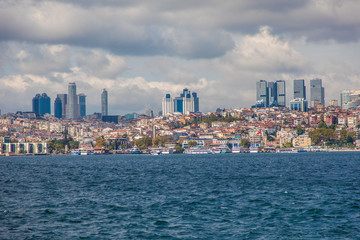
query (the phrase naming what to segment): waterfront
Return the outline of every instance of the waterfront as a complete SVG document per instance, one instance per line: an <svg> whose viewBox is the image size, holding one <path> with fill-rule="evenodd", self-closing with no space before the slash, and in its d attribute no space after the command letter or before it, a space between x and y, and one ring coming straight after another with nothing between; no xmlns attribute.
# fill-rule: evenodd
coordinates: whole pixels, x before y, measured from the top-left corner
<svg viewBox="0 0 360 240"><path fill-rule="evenodd" d="M181 154L153 156L149 155L49 156L0 157L0 181L1 187L0 210L0 239L7 239L144 239L321 239L331 239L338 238L358 239L360 235L360 154L356 152L336 153L258 154L191 155Z"/></svg>

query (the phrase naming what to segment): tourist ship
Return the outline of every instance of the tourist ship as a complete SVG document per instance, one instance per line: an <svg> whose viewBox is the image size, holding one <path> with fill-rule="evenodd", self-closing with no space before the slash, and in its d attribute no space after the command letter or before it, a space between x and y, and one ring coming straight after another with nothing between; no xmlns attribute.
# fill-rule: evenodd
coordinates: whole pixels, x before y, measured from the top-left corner
<svg viewBox="0 0 360 240"><path fill-rule="evenodd" d="M189 148L185 150L184 153L187 154L210 154L212 153L211 150L204 148Z"/></svg>
<svg viewBox="0 0 360 240"><path fill-rule="evenodd" d="M230 148L226 145L220 145L220 146L212 148L212 152L216 154L223 153L231 153L231 152Z"/></svg>

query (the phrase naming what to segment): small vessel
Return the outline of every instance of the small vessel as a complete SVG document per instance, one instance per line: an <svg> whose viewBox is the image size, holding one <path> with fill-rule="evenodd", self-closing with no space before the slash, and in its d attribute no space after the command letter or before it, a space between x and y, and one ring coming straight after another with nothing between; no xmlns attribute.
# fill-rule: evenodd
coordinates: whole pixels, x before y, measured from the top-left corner
<svg viewBox="0 0 360 240"><path fill-rule="evenodd" d="M71 151L71 155L80 155L80 150L78 149L72 149Z"/></svg>
<svg viewBox="0 0 360 240"><path fill-rule="evenodd" d="M184 153L187 154L210 154L213 152L209 149L203 148L189 148L185 150Z"/></svg>
<svg viewBox="0 0 360 240"><path fill-rule="evenodd" d="M249 148L249 152L252 153L258 153L259 149L258 151L258 147L254 146L252 146Z"/></svg>
<svg viewBox="0 0 360 240"><path fill-rule="evenodd" d="M278 153L298 153L298 151L296 149L292 148L289 149L289 148L282 149L280 148L275 151Z"/></svg>
<svg viewBox="0 0 360 240"><path fill-rule="evenodd" d="M160 148L153 148L152 150L151 148L150 154L153 155L158 155L162 154L162 149Z"/></svg>
<svg viewBox="0 0 360 240"><path fill-rule="evenodd" d="M213 153L231 153L231 152L230 148L226 145L221 145L217 147L215 147L212 149Z"/></svg>
<svg viewBox="0 0 360 240"><path fill-rule="evenodd" d="M131 149L130 153L133 154L141 154L141 153L140 149L136 146L135 146Z"/></svg>
<svg viewBox="0 0 360 240"><path fill-rule="evenodd" d="M80 155L93 155L94 153L94 149L79 149Z"/></svg>

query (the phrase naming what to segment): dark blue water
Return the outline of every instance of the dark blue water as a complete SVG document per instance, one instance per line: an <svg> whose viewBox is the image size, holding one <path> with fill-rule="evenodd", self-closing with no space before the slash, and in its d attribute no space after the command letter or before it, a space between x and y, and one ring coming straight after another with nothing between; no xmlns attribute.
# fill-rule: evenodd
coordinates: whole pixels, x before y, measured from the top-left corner
<svg viewBox="0 0 360 240"><path fill-rule="evenodd" d="M360 153L303 153L301 154L233 154L200 156L192 155L147 156L137 155L12 157L0 157L0 239L360 239Z"/></svg>

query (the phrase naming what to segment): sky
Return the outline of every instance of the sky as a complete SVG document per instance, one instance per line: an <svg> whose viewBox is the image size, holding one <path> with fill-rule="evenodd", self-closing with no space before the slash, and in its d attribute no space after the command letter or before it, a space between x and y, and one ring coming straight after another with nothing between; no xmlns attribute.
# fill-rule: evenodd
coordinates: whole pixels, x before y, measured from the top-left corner
<svg viewBox="0 0 360 240"><path fill-rule="evenodd" d="M157 113L161 110L161 102L166 93L177 97L184 87L199 94L201 112L214 111L218 108L232 108L249 107L255 103L256 81L263 79L269 81L286 80L287 102L293 98L293 79L305 79L308 91L310 79L321 78L325 89L325 101L338 99L341 91L347 89L360 89L360 0L221 0L157 0L151 1L129 0L78 0L74 1L66 0L0 0L0 109L2 113L32 110L31 100L36 94L45 92L51 97L52 105L57 93L67 93L68 82L76 82L78 92L87 95L87 114L101 111L101 93L103 88L107 89L109 97L109 114L144 113L148 108Z"/></svg>

